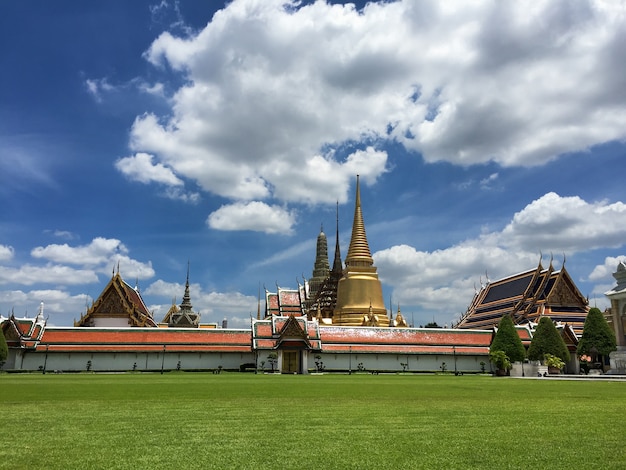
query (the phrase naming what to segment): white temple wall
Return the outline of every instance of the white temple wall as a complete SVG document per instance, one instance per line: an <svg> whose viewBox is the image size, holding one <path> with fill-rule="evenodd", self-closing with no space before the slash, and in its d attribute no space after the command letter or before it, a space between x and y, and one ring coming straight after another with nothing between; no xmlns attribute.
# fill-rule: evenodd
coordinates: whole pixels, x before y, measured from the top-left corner
<svg viewBox="0 0 626 470"><path fill-rule="evenodd" d="M85 352L63 353L41 351L37 352L28 351L24 354L21 364L15 364L15 370L40 370L45 366L46 371L86 371L88 367L92 371L147 371L172 370L199 370L217 369L221 366L224 369L238 370L241 364L254 362L254 353L221 353L189 352L181 353L155 352L145 353L121 352L91 353Z"/></svg>
<svg viewBox="0 0 626 470"><path fill-rule="evenodd" d="M270 350L260 350L256 359L254 352L245 353L169 352L121 352L104 352L98 353L80 352L62 353L56 352L12 350L4 370L25 370L34 371L41 370L45 364L46 371L86 371L88 367L92 371L139 371L182 370L208 370L222 368L228 370L238 370L242 364L256 364L259 369L271 370L269 359ZM442 354L434 355L426 354L416 355L394 354L355 354L310 352L303 354L302 369L304 373L316 371L316 362L321 362L325 372L367 371L394 372L441 372L443 362L447 373L455 373L455 356ZM457 372L472 373L481 372L481 362L485 363L485 372L490 372L490 364L487 356L477 355L456 355L456 368ZM274 367L275 372L281 370L280 361L282 354L278 354L277 362Z"/></svg>
<svg viewBox="0 0 626 470"><path fill-rule="evenodd" d="M481 371L481 362L485 362L485 370L489 373L489 364L488 357L480 355L454 355L441 354L437 355L425 354L418 355L412 354L380 354L310 353L308 358L309 370L314 371L316 367L315 362L321 362L325 371L329 372L336 371L385 371L430 372L442 371L443 362L447 372L454 372L456 359L456 371L476 373Z"/></svg>

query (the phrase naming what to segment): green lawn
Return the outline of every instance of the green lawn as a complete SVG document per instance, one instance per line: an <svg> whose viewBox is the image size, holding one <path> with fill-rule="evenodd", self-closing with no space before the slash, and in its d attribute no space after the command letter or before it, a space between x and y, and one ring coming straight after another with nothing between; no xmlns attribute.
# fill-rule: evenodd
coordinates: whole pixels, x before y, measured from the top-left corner
<svg viewBox="0 0 626 470"><path fill-rule="evenodd" d="M96 468L141 469L165 468L310 469L444 469L497 468L540 469L626 469L626 382L495 378L486 376L338 375L304 376L238 374L171 373L165 374L46 374L0 375L0 416L3 427L0 449L0 469L83 469Z"/></svg>

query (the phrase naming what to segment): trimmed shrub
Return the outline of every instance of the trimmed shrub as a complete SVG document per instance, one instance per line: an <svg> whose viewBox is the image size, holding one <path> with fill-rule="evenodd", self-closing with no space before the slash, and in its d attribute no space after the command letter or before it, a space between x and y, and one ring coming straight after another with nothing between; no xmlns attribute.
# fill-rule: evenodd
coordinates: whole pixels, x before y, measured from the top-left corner
<svg viewBox="0 0 626 470"><path fill-rule="evenodd" d="M580 355L586 355L595 356L599 354L605 356L616 349L616 340L615 335L602 313L599 309L594 307L590 309L585 321L581 338L578 345L577 352ZM596 357L591 358L596 361Z"/></svg>
<svg viewBox="0 0 626 470"><path fill-rule="evenodd" d="M565 362L569 362L570 355L566 345L561 335L556 328L550 317L542 316L535 331L528 351L528 358L531 360L537 360L544 361L544 354L551 354L560 358Z"/></svg>
<svg viewBox="0 0 626 470"><path fill-rule="evenodd" d="M503 351L510 360L512 362L523 361L526 355L526 352L521 340L509 315L504 315L501 319L496 333L490 347L490 352L499 351Z"/></svg>

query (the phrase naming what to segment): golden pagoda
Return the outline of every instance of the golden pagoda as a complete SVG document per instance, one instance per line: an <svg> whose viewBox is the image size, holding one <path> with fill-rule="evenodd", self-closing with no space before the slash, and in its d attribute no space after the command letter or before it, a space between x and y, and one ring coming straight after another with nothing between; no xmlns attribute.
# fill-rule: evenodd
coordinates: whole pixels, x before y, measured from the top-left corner
<svg viewBox="0 0 626 470"><path fill-rule="evenodd" d="M388 327L390 322L385 305L383 301L382 288L370 251L365 231L361 207L359 177L357 174L355 208L351 239L343 273L343 277L339 280L337 291L337 301L333 316L333 324L344 326L375 326Z"/></svg>

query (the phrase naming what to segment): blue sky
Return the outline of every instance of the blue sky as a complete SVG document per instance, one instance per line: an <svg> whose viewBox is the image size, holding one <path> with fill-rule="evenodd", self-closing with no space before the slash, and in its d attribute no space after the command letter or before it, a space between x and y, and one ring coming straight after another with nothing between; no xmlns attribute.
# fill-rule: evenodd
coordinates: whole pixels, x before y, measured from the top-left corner
<svg viewBox="0 0 626 470"><path fill-rule="evenodd" d="M228 318L230 326L246 327L256 310L259 287L291 287L312 274L316 238L323 223L333 257L336 200L339 204L341 247L347 253L353 212L355 174L361 174L363 212L369 242L386 297L418 326L433 320L448 325L463 313L480 283L535 267L542 253L545 266L553 253L556 268L564 262L583 294L602 309L608 305L603 293L613 286L612 272L625 254L626 210L624 175L626 147L626 10L625 2L399 2L362 5L236 0L225 5L212 2L1 2L0 9L0 315L34 316L42 300L51 325L70 325L102 291L118 262L123 278L138 286L158 321L182 294L189 259L192 303L206 323Z"/></svg>

